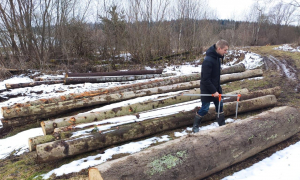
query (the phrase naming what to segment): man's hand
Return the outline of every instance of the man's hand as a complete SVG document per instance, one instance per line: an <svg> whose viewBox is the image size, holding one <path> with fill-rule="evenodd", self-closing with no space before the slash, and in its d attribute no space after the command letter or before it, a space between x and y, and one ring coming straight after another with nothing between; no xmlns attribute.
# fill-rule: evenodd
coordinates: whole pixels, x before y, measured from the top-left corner
<svg viewBox="0 0 300 180"><path fill-rule="evenodd" d="M216 92L212 95L215 97L219 97L219 93L217 92Z"/></svg>

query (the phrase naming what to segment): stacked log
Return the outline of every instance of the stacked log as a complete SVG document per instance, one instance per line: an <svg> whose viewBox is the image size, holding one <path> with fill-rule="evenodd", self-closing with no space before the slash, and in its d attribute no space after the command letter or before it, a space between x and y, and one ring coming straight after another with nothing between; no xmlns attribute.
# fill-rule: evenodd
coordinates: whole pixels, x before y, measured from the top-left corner
<svg viewBox="0 0 300 180"><path fill-rule="evenodd" d="M78 99L66 100L62 97L61 97L64 101L50 103L46 100L41 100L20 104L16 104L12 106L5 107L1 107L1 113L4 118L2 121L4 125L9 123L5 121L14 121L10 124L16 124L21 123L23 119L27 119L31 121L35 121L39 119L48 118L52 116L64 113L77 108L87 107L101 104L121 101L130 99L138 97L147 96L157 94L177 91L181 90L185 90L199 87L200 83L199 81L192 81L187 83L173 84L175 85L164 86L137 91L132 91L120 93L110 94L106 94L85 98L85 97ZM262 71L254 70L250 70L239 74L245 74L243 75L239 75L237 79L236 74L232 74L232 79L236 80L248 78L255 76L262 75ZM221 83L224 83L223 76L225 75L221 75ZM228 80L228 75L226 75L226 83ZM25 117L31 117L29 118L23 118Z"/></svg>
<svg viewBox="0 0 300 180"><path fill-rule="evenodd" d="M221 74L229 74L243 72L246 70L245 67L246 66L242 63L238 64L237 64L233 66L225 68L221 70Z"/></svg>
<svg viewBox="0 0 300 180"><path fill-rule="evenodd" d="M136 179L148 180L153 179L159 180L172 179L201 179L246 159L266 149L291 137L300 131L300 110L295 108L285 106L275 108L257 115L238 122L229 124L212 130L203 131L176 139L147 149L141 152L104 163L98 166L89 169L89 180Z"/></svg>
<svg viewBox="0 0 300 180"><path fill-rule="evenodd" d="M64 83L66 85L74 84L89 83L97 83L114 82L118 82L131 81L147 79L162 77L165 77L177 75L174 73L167 73L165 74L155 74L137 75L133 75L115 76L102 76L76 77L71 77L65 78Z"/></svg>
<svg viewBox="0 0 300 180"><path fill-rule="evenodd" d="M36 77L35 76L34 81L52 81L59 80L63 81L65 77Z"/></svg>
<svg viewBox="0 0 300 180"><path fill-rule="evenodd" d="M27 87L31 87L41 85L45 85L43 84L48 85L55 84L64 83L64 81L62 80L50 80L46 81L37 81L26 83L9 84L7 84L9 83L5 84L6 89L13 89Z"/></svg>
<svg viewBox="0 0 300 180"><path fill-rule="evenodd" d="M158 77L164 77L176 75L172 73L162 74L162 70L145 70L143 71L126 71L118 72L96 73L72 73L66 74L65 79L65 84L73 84L84 83L88 82L91 83L112 82L130 81L144 79L148 79ZM221 73L224 74L236 73L245 71L245 67L244 64L240 64L224 69L223 69Z"/></svg>
<svg viewBox="0 0 300 180"><path fill-rule="evenodd" d="M83 135L77 137L73 137L62 140L40 144L36 146L37 156L37 162L47 162L64 158L79 154L101 148L111 145L147 136L167 130L173 129L192 124L195 113L195 111L188 111L186 112L182 111L182 112L168 116L127 124L107 130L107 131L91 133ZM240 102L238 112L240 113L264 108L276 105L276 97L273 95L269 95L261 97L243 101ZM230 103L225 103L224 108L225 116L231 115L235 114L236 109L236 105L235 101ZM203 122L215 118L215 109L211 108L209 114L203 118Z"/></svg>
<svg viewBox="0 0 300 180"><path fill-rule="evenodd" d="M91 119L96 116L92 113L87 113L82 116L71 117L68 121L69 122L63 121L62 122L60 118L59 120L61 121L55 121L57 122L55 130L54 130L53 126L51 127L51 123L48 123L46 127L43 127L43 130L45 134L44 136L40 136L32 138L29 139L29 147L30 151L34 151L36 147L36 145L56 140L63 139L71 137L73 132L76 131L80 131L84 130L87 132L91 131L91 129L95 126L99 126L103 125L100 121L99 124L93 124L92 126L88 124L85 126L81 125L81 126L82 127L78 128L74 125L70 125L70 123L76 123L78 122L73 119L81 120L82 123L84 123L93 122L86 119ZM256 93L262 91L258 91L250 93L242 94L242 98L245 95L248 99L257 98L250 95L253 94L258 94L257 97L268 95L272 95L272 91L275 95L275 96L279 94L280 88L276 87L276 88L267 89L263 92L266 94L260 93L261 94ZM212 120L214 117L213 109L212 107L209 114L205 117L204 121ZM227 112L224 113L227 115L232 115L233 111L231 113L227 114ZM229 102L233 102L237 99L230 99L231 101ZM231 106L226 105L227 110L229 111L229 107ZM47 126L48 130L48 133L45 133L46 128ZM237 92L233 92L231 93L227 93L230 94L234 94ZM248 100L245 98L243 98L243 100ZM110 117L108 117L104 119L108 119ZM240 92L245 91L244 89ZM51 133L50 134L50 130L51 128ZM47 123L47 120L46 122L43 123ZM107 111L102 111L105 112ZM67 126L62 126L65 125Z"/></svg>
<svg viewBox="0 0 300 180"><path fill-rule="evenodd" d="M98 122L102 120L107 119L114 117L128 115L137 112L140 112L156 108L163 107L188 101L198 99L200 98L195 96L190 96L190 100L187 96L176 95L168 98L164 98L163 100L151 101L146 101L141 103L131 104L129 108L126 106L114 108L109 110L105 110L96 112L80 114L80 115L61 118L47 121L43 121L41 124L44 134L44 136L40 136L29 138L29 147L30 151L34 151L37 144L41 144L52 141L66 138L71 137L72 133L77 130L87 129L91 127L89 124L85 127L78 128L75 126L76 124L94 122L96 118ZM246 89L241 89L227 94L235 94L246 93L249 91ZM201 90L197 89L192 90L187 93L192 93L199 94ZM135 112L132 112L134 107L135 108Z"/></svg>
<svg viewBox="0 0 300 180"><path fill-rule="evenodd" d="M159 69L157 70L143 70L125 71L109 72L105 72L87 73L66 73L65 77L67 78L70 77L79 77L96 76L116 76L133 75L138 75L155 74L162 74L163 70L164 69Z"/></svg>
<svg viewBox="0 0 300 180"><path fill-rule="evenodd" d="M90 113L85 113L74 116L65 117L41 122L41 126L45 135L49 135L53 132L55 128L66 127L72 127L76 125L76 124L93 122L96 121L102 121L100 120L132 114L153 109L167 106L188 101L199 99L199 97L195 96L183 96L179 95L175 95L167 98L164 96L163 100L149 101L133 104L126 106L118 107L108 110L99 111ZM278 97L281 91L280 87L276 87L268 89L256 91L249 93L248 94L248 90L244 89L234 92L228 94L240 94L242 95L240 99L241 101L258 97L272 94ZM200 94L200 89L199 88L191 90L183 93L190 94ZM232 97L223 100L225 102L231 102L236 101L236 97Z"/></svg>

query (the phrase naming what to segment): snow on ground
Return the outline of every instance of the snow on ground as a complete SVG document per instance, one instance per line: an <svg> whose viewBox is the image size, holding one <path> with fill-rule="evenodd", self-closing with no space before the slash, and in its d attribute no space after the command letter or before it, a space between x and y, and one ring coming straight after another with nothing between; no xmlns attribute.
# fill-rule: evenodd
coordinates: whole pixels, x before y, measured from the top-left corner
<svg viewBox="0 0 300 180"><path fill-rule="evenodd" d="M289 179L299 179L298 171L295 167L300 167L296 162L300 162L299 150L300 142L276 153L272 156L256 164L251 167L236 173L231 176L225 178L226 180L237 179L265 179L274 179L274 180L286 178L287 173L291 178ZM5 96L7 94L23 94L23 97L11 98L4 102L0 103L0 106L10 105L17 102L19 103L44 98L48 98L73 93L78 93L86 91L95 90L101 88L118 86L125 83L113 82L111 83L97 83L93 84L89 83L74 85L65 85L61 84L51 85L44 85L33 87L15 89L10 91L4 92L0 94L1 96ZM100 164L108 160L115 154L128 153L132 154L140 151L157 142L164 142L169 140L169 136L165 135L164 136L151 138L141 141L132 142L112 148L107 149L104 154L100 154L80 159L64 165L43 175L43 178L47 178L54 173L58 176L74 172L78 172L83 169ZM43 134L41 128L36 128L21 132L16 135L4 139L0 139L0 160L11 154L19 155L29 150L27 142L29 137L35 137ZM176 111L189 110L199 104L199 100L198 100L189 105L184 103L180 106L176 105L166 110L166 107L156 110L140 113L140 120L135 117L137 116L120 119L114 118L107 120L115 123L128 123L136 120L140 121L154 116L158 117L164 115L173 113ZM179 66L168 66L164 69L164 73L176 73L177 76L195 72L200 73L201 69L201 66L187 64ZM253 69L262 65L263 62L261 57L257 54L246 52L245 55L245 59L239 63L244 63L247 69ZM157 98L163 95L155 95L147 97L138 98L124 102L116 103L97 109L91 111L95 111L117 107L143 101ZM0 89L5 87L5 83L33 82L31 79L23 75L19 76L15 76L0 83ZM181 132L175 132L174 136L178 137L186 135L191 132L191 127L189 127ZM199 128L202 131L212 129L218 127L218 123L213 123L210 125ZM128 84L146 81L147 80L140 80L138 81L124 82ZM235 64L234 63L223 65L223 68ZM177 93L167 93L163 96L169 96ZM235 122L231 119L227 119L226 123ZM285 177L279 173L284 172ZM145 69L151 69L149 66ZM35 93L41 91L43 93ZM283 171L278 171L279 168ZM295 171L288 171L295 169Z"/></svg>
<svg viewBox="0 0 300 180"><path fill-rule="evenodd" d="M300 178L299 170L300 164L300 142L297 143L286 148L280 151L278 151L269 157L264 159L260 162L256 163L250 167L237 172L230 176L223 178L223 180L264 180L268 179L277 180L287 180L285 179L294 180L299 180Z"/></svg>
<svg viewBox="0 0 300 180"><path fill-rule="evenodd" d="M284 44L284 45L274 48L276 50L280 50L294 52L300 52L300 46L299 46L295 48L291 47L291 45L289 44Z"/></svg>
<svg viewBox="0 0 300 180"><path fill-rule="evenodd" d="M28 143L28 139L32 137L43 135L42 128L35 128L33 129L27 130L19 133L11 137L6 138L4 139L0 139L0 159L3 159L10 155L19 155L29 151Z"/></svg>
<svg viewBox="0 0 300 180"><path fill-rule="evenodd" d="M245 59L239 63L243 63L245 65L246 69L254 69L263 65L263 59L260 55L253 53L249 53L245 54Z"/></svg>

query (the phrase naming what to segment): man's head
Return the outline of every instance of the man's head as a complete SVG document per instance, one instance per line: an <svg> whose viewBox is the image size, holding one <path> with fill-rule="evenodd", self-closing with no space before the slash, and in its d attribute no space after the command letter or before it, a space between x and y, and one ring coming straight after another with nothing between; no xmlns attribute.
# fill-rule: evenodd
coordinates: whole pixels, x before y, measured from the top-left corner
<svg viewBox="0 0 300 180"><path fill-rule="evenodd" d="M229 43L227 41L223 40L219 40L216 44L216 52L222 56L224 56L227 52L229 47Z"/></svg>

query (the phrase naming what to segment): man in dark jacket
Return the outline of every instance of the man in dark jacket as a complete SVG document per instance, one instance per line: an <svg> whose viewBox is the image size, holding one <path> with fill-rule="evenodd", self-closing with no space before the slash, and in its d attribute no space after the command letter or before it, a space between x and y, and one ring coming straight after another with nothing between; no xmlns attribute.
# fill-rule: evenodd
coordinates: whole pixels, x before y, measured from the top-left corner
<svg viewBox="0 0 300 180"><path fill-rule="evenodd" d="M219 94L222 94L222 89L220 85L221 66L221 62L223 60L225 53L227 53L229 46L228 42L224 40L219 40L216 44L210 47L206 52L206 56L202 65L201 76L200 86L201 94L210 94L214 95L210 97L206 96L201 96L202 108L196 112L193 127L193 133L199 132L199 125L201 122L202 117L208 113L210 102L214 102L216 110L216 115L218 111L219 101ZM219 119L217 115L216 118L219 126L225 125L225 119L223 109L223 101L221 101L220 106L220 110Z"/></svg>

